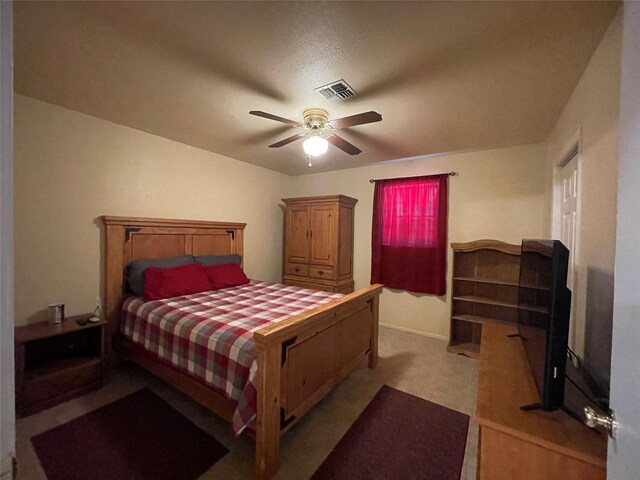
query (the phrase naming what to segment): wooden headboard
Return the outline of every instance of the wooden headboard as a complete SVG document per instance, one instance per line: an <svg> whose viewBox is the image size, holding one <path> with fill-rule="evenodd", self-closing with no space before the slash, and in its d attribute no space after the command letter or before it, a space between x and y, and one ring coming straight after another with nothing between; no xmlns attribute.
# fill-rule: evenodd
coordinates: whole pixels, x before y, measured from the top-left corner
<svg viewBox="0 0 640 480"><path fill-rule="evenodd" d="M105 227L105 264L104 303L105 317L108 321L110 334L114 335L119 331L120 311L124 295L124 267L134 260L178 256L191 254L195 256L236 254L243 255L243 242L245 223L237 223L148 218L104 216L100 218Z"/></svg>

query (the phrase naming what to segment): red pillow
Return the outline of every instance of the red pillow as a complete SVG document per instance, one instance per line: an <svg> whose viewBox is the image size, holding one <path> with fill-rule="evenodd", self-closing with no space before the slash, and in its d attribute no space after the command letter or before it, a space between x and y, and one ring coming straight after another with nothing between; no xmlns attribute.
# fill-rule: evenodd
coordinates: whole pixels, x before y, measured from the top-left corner
<svg viewBox="0 0 640 480"><path fill-rule="evenodd" d="M194 263L171 268L167 268L149 267L144 270L144 294L145 300L155 300L185 295L210 290L212 289L208 277L200 263Z"/></svg>
<svg viewBox="0 0 640 480"><path fill-rule="evenodd" d="M250 282L249 278L245 274L240 266L236 263L226 263L228 264L215 265L204 267L204 269L208 278L212 289L216 290L218 289L242 285L246 284Z"/></svg>

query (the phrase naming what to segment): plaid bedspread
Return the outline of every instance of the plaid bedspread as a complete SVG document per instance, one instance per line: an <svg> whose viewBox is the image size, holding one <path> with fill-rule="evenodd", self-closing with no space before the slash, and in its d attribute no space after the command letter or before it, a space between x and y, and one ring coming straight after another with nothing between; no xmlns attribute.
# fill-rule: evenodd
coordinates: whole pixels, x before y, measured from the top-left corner
<svg viewBox="0 0 640 480"><path fill-rule="evenodd" d="M273 322L277 322L335 299L343 295L268 282L252 281L248 285L147 302L141 297L129 297L124 301L121 326L122 332L134 345L174 368L195 378L237 403L232 423L232 431L238 436L256 417L256 391L257 353L253 339L253 332Z"/></svg>

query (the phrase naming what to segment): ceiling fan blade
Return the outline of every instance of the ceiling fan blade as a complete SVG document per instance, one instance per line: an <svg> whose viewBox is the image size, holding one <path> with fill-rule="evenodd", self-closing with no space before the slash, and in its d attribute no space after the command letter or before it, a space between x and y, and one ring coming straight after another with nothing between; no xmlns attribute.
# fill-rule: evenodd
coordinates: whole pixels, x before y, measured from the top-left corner
<svg viewBox="0 0 640 480"><path fill-rule="evenodd" d="M297 140L306 136L306 133L300 133L287 138L273 144L269 145L270 148L278 148L293 142Z"/></svg>
<svg viewBox="0 0 640 480"><path fill-rule="evenodd" d="M347 153L351 155L357 155L361 153L361 150L356 147L352 144L340 137L334 134L329 134L326 138L328 142Z"/></svg>
<svg viewBox="0 0 640 480"><path fill-rule="evenodd" d="M298 122L261 111L250 111L249 113L253 115L280 122L296 127L302 126L302 124Z"/></svg>
<svg viewBox="0 0 640 480"><path fill-rule="evenodd" d="M329 121L328 123L332 128L336 129L340 129L359 125L377 122L382 120L382 116L378 113L374 111L371 111L351 116L341 118Z"/></svg>

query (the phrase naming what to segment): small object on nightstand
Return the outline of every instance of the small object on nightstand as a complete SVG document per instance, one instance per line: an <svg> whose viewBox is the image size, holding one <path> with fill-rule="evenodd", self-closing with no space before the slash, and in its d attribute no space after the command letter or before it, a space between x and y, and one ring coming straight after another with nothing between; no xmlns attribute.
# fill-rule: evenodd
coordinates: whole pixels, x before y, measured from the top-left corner
<svg viewBox="0 0 640 480"><path fill-rule="evenodd" d="M100 321L100 318L97 316L93 316L88 319L88 321L91 323L96 323Z"/></svg>
<svg viewBox="0 0 640 480"><path fill-rule="evenodd" d="M56 324L62 323L65 317L64 312L64 304L59 303L55 303L48 306L48 319L49 323Z"/></svg>
<svg viewBox="0 0 640 480"><path fill-rule="evenodd" d="M85 317L80 317L82 318L78 318L76 321L77 324L83 326L87 324L89 320L89 319Z"/></svg>

